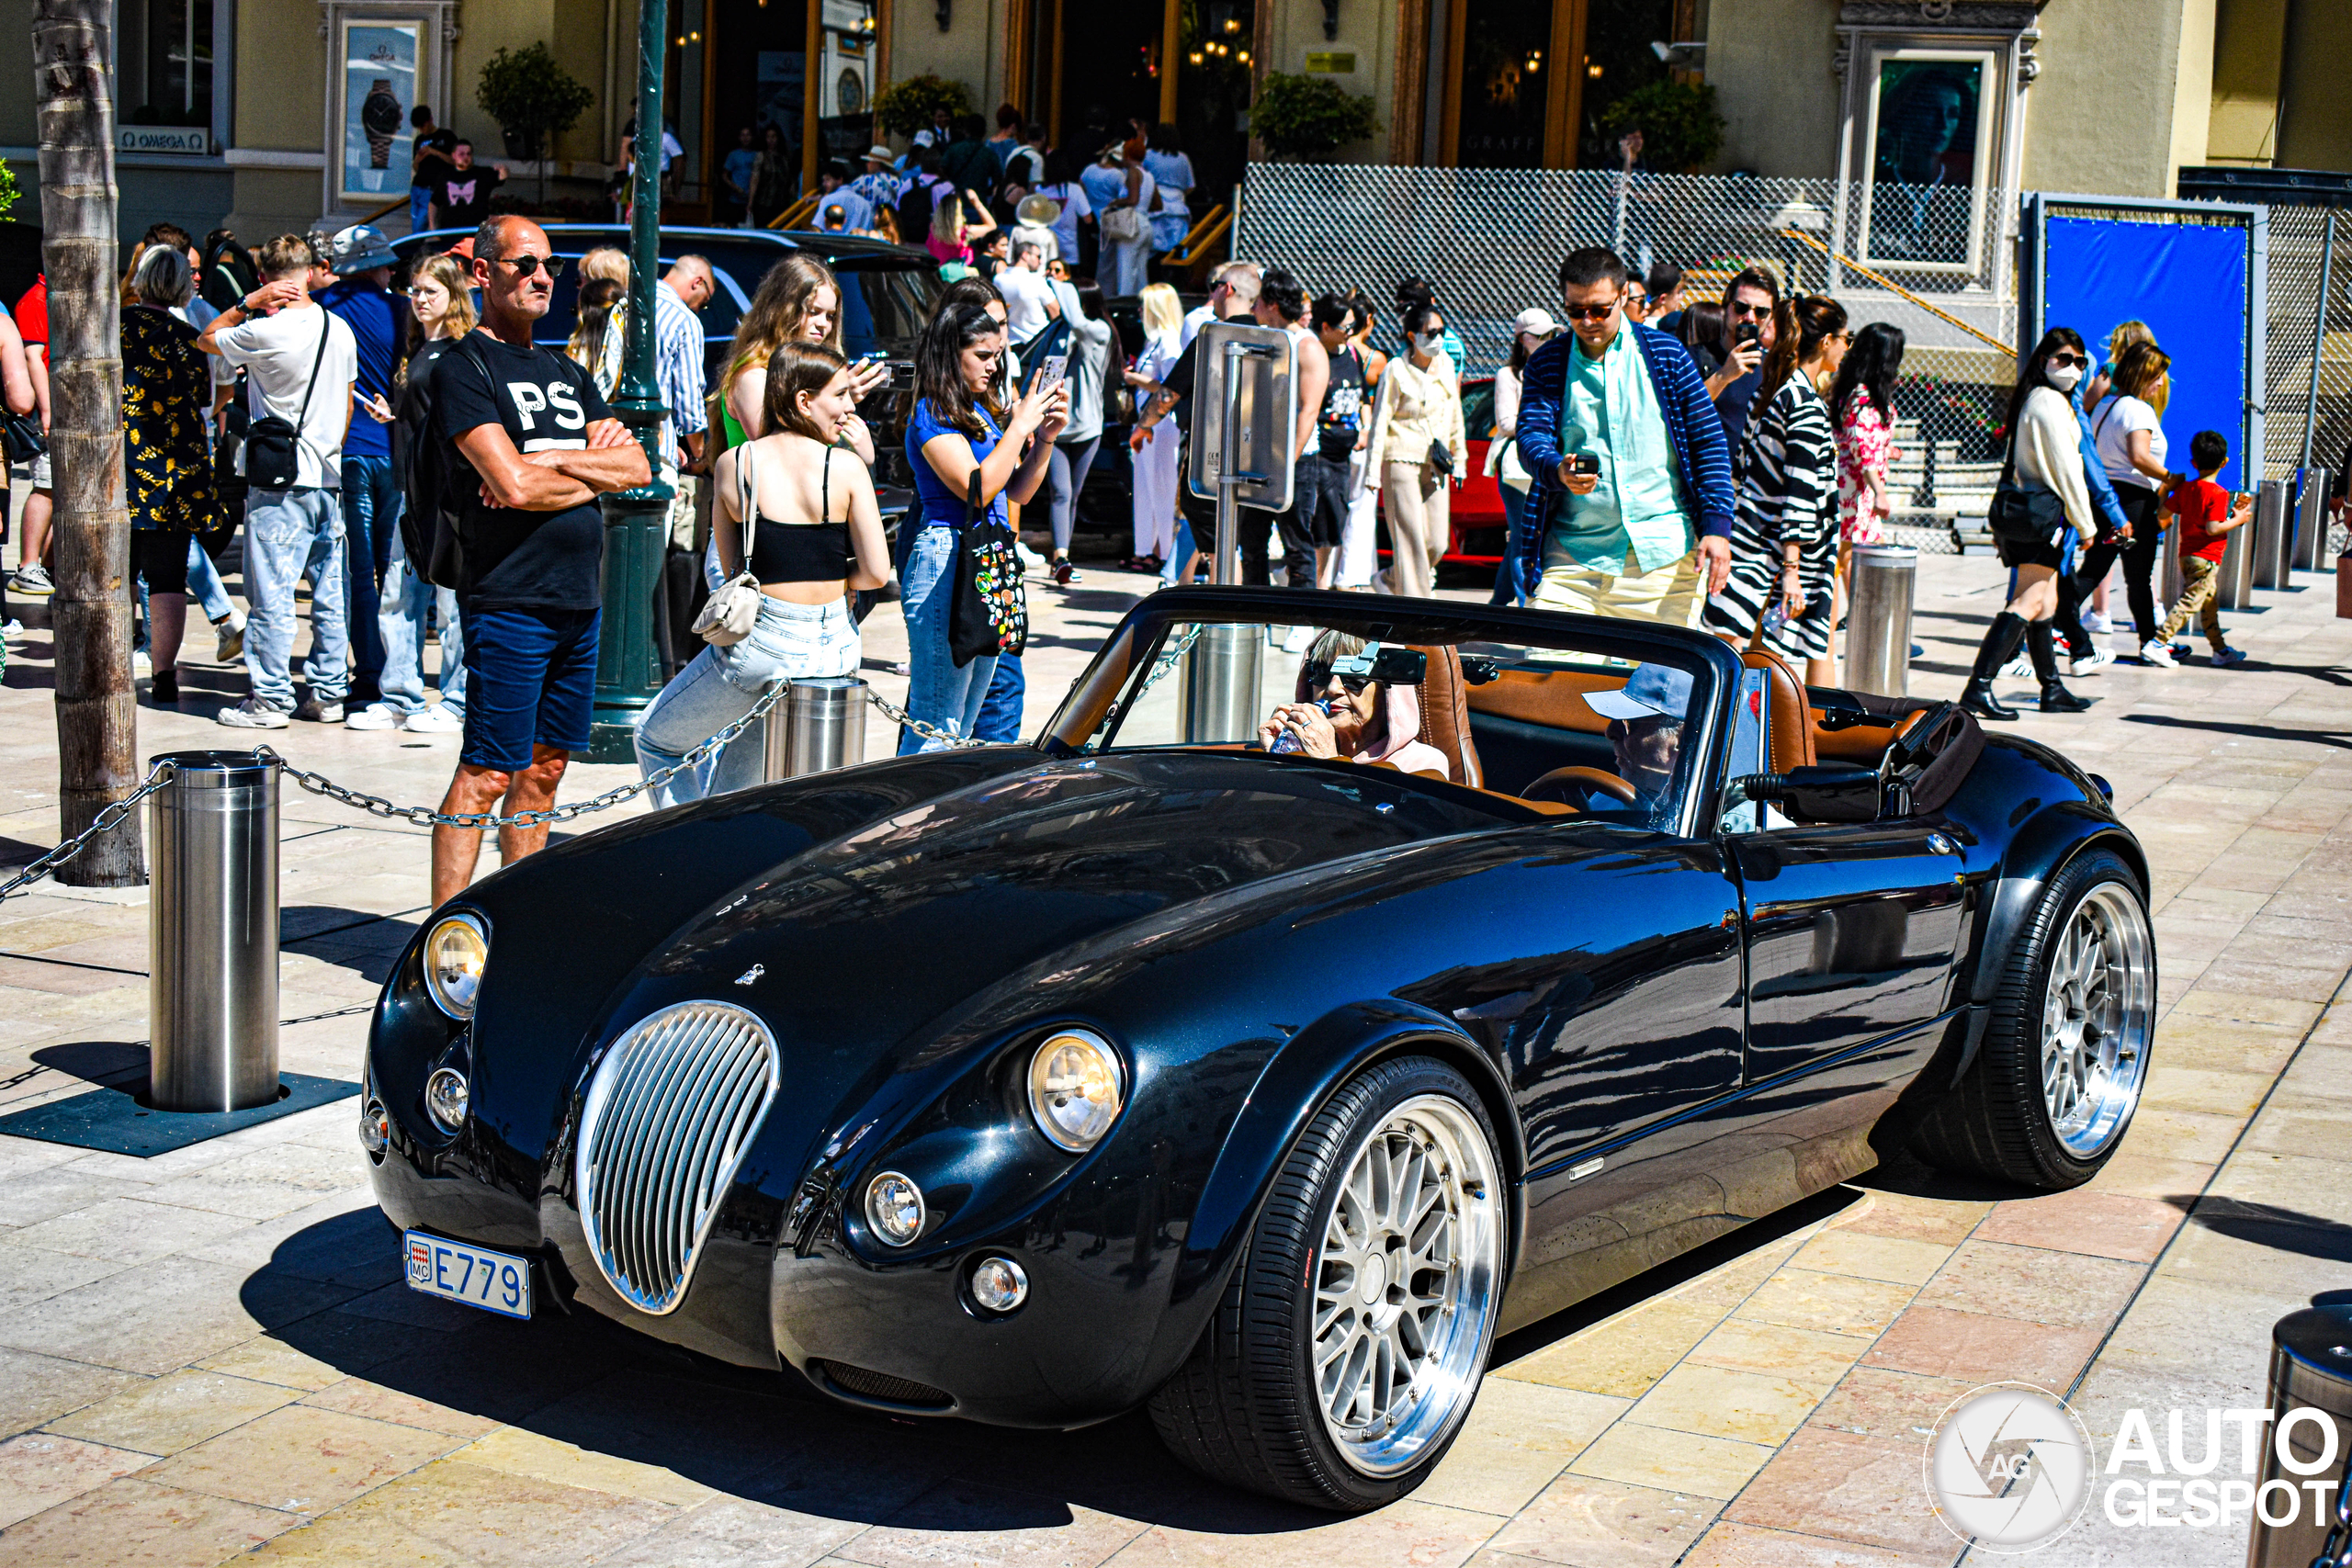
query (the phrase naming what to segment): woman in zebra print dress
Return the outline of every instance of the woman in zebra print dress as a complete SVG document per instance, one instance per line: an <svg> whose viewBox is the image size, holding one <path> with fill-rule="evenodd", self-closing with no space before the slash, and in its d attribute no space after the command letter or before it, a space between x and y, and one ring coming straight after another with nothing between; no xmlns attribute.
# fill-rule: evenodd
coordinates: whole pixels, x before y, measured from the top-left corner
<svg viewBox="0 0 2352 1568"><path fill-rule="evenodd" d="M1787 659L1804 658L1808 683L1835 684L1831 636L1837 604L1838 455L1831 412L1816 385L1835 376L1850 339L1844 308L1824 296L1780 303L1775 345L1764 368L1763 387L1778 389L1755 405L1734 457L1734 478L1737 497L1729 581L1709 603L1706 624L1712 629L1765 646ZM1766 617L1777 604L1786 616L1770 635L1761 635Z"/></svg>

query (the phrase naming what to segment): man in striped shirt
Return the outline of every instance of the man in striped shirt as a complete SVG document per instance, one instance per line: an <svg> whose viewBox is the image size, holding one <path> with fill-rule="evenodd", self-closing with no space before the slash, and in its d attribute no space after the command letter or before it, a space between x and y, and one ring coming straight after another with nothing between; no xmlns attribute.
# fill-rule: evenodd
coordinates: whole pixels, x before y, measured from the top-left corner
<svg viewBox="0 0 2352 1568"><path fill-rule="evenodd" d="M668 412L661 432L662 477L674 490L670 517L671 543L689 550L699 546L697 481L694 476L701 469L707 421L706 411L705 335L697 314L715 291L715 274L707 257L690 254L677 257L654 290L655 380Z"/></svg>

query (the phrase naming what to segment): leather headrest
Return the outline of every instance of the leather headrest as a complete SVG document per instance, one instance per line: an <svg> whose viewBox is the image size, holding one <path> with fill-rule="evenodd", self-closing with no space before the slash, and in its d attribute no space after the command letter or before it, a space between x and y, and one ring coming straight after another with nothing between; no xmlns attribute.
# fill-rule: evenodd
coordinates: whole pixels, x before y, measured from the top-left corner
<svg viewBox="0 0 2352 1568"><path fill-rule="evenodd" d="M1812 717L1804 684L1776 653L1765 649L1747 649L1741 655L1744 668L1766 672L1764 697L1770 753L1767 765L1771 772L1783 773L1815 762Z"/></svg>

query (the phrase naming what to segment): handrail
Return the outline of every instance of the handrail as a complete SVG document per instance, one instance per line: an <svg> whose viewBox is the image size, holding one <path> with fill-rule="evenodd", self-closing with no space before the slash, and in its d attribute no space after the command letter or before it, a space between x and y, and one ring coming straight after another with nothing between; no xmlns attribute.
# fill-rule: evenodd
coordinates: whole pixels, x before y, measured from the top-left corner
<svg viewBox="0 0 2352 1568"><path fill-rule="evenodd" d="M1785 229L1779 231L1786 237L1801 241L1871 281L1894 292L1932 315L2013 358L2017 355L2016 346L2005 344L1968 323L1931 304L1926 299L1850 258L1837 252L1824 243L1799 230Z"/></svg>
<svg viewBox="0 0 2352 1568"><path fill-rule="evenodd" d="M1164 265L1183 266L1193 265L1200 247L1229 224L1226 204L1219 203L1197 219L1176 248L1161 259Z"/></svg>
<svg viewBox="0 0 2352 1568"><path fill-rule="evenodd" d="M814 195L808 195L798 199L781 212L766 227L771 230L785 230L801 228L815 212L820 198Z"/></svg>
<svg viewBox="0 0 2352 1568"><path fill-rule="evenodd" d="M392 201L361 217L357 221L363 224L372 224L382 218L409 206L410 197L404 193Z"/></svg>
<svg viewBox="0 0 2352 1568"><path fill-rule="evenodd" d="M1225 237L1234 222L1230 214L1216 219L1204 233L1198 233L1196 243L1193 236L1189 236L1183 251L1160 257L1161 265L1171 269L1191 269L1206 265L1206 250Z"/></svg>

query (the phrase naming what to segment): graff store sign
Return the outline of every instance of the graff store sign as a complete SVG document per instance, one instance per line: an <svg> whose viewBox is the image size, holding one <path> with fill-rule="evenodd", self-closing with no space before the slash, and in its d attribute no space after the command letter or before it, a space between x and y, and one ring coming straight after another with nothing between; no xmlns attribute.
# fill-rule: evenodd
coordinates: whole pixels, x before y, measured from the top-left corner
<svg viewBox="0 0 2352 1568"><path fill-rule="evenodd" d="M209 151L209 130L198 127L118 126L117 150L124 152L207 154Z"/></svg>

